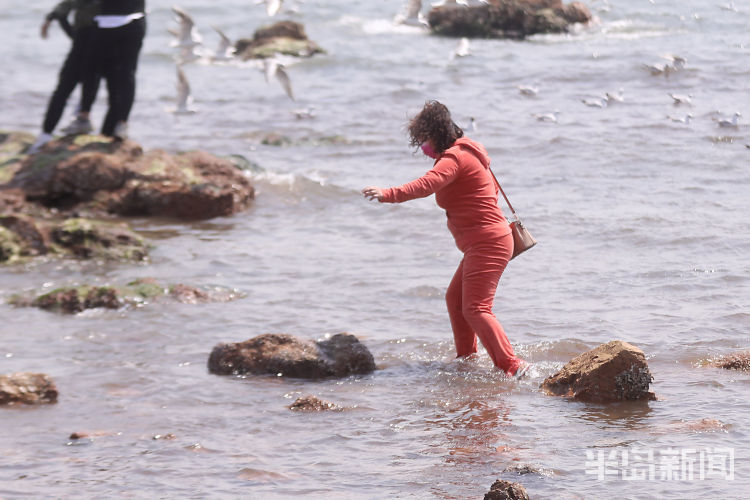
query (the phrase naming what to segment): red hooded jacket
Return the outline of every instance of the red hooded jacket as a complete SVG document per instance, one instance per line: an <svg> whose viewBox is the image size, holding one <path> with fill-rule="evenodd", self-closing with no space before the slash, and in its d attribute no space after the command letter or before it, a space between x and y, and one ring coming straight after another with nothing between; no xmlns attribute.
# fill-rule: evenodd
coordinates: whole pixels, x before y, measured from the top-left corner
<svg viewBox="0 0 750 500"><path fill-rule="evenodd" d="M462 251L478 241L505 236L511 232L509 225L498 204L498 187L489 169L490 159L484 147L479 143L464 137L458 139L453 145L439 156L432 169L420 178L400 186L384 189L380 202L398 203L435 194L437 204L446 211L448 227L454 237L457 247Z"/></svg>

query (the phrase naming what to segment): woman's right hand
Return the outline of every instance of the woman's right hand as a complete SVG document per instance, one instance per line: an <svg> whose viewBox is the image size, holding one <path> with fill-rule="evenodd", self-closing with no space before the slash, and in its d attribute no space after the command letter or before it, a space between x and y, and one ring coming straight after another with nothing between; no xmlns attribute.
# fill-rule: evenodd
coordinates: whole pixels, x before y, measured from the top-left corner
<svg viewBox="0 0 750 500"><path fill-rule="evenodd" d="M361 191L364 196L370 200L376 199L381 202L383 195L383 191L381 188L374 186L369 186L362 189Z"/></svg>

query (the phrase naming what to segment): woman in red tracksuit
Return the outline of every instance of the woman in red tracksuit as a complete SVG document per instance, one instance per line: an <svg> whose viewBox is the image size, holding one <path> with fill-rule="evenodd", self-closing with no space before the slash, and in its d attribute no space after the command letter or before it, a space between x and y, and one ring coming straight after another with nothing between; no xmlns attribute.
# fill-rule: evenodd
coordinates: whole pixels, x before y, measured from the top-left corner
<svg viewBox="0 0 750 500"><path fill-rule="evenodd" d="M384 188L369 186L361 190L365 197L388 203L398 203L435 194L437 205L446 210L447 224L464 256L446 292L446 300L458 358L477 353L477 337L480 339L495 365L509 375L520 377L529 369L529 363L515 356L513 349L501 325L491 311L498 282L513 252L513 240L508 222L498 205L498 187L489 169L490 158L482 145L463 136L463 131L452 120L449 110L438 101L428 101L423 108L409 123L410 144L420 146L425 154L435 159L434 167L420 178L398 187Z"/></svg>

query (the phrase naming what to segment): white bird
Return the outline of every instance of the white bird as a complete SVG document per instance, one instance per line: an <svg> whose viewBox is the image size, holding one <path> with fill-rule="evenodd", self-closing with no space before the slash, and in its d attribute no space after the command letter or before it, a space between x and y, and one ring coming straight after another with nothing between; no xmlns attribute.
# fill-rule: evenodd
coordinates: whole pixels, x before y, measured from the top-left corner
<svg viewBox="0 0 750 500"><path fill-rule="evenodd" d="M433 7L442 7L448 5L461 5L466 7L470 6L467 0L443 0L438 2L434 2L430 5Z"/></svg>
<svg viewBox="0 0 750 500"><path fill-rule="evenodd" d="M596 98L585 98L580 101L587 106L592 107L603 108L607 106L608 101L606 97L600 97Z"/></svg>
<svg viewBox="0 0 750 500"><path fill-rule="evenodd" d="M735 1L731 1L727 4L724 4L719 7L723 10L735 12L739 12L739 11L734 2Z"/></svg>
<svg viewBox="0 0 750 500"><path fill-rule="evenodd" d="M739 124L738 121L741 115L741 112L735 112L731 120L725 119L718 120L718 126L726 128L738 128Z"/></svg>
<svg viewBox="0 0 750 500"><path fill-rule="evenodd" d="M275 16L280 10L282 5L282 0L265 0L266 6L267 16L271 17Z"/></svg>
<svg viewBox="0 0 750 500"><path fill-rule="evenodd" d="M232 59L236 50L233 45L231 41L225 34L222 30L215 26L211 27L217 32L220 37L220 42L218 47L212 57L212 60L217 61L224 61Z"/></svg>
<svg viewBox="0 0 750 500"><path fill-rule="evenodd" d="M464 132L475 132L478 130L475 118L470 116L470 120L468 124L462 128Z"/></svg>
<svg viewBox="0 0 750 500"><path fill-rule="evenodd" d="M176 114L191 114L196 112L196 109L192 106L193 102L193 98L191 94L191 89L188 81L181 67L178 64L177 69L177 83L176 87L177 91L177 96L176 98L177 106L171 111Z"/></svg>
<svg viewBox="0 0 750 500"><path fill-rule="evenodd" d="M532 114L538 120L536 121L555 123L558 121L558 116L560 112L559 110L556 110L551 113L537 114Z"/></svg>
<svg viewBox="0 0 750 500"><path fill-rule="evenodd" d="M291 100L295 100L293 93L290 79L287 73L286 73L284 65L275 59L271 58L264 60L265 77L267 82L270 82L271 77L275 76L282 86L282 87Z"/></svg>
<svg viewBox="0 0 750 500"><path fill-rule="evenodd" d="M672 121L672 122L679 123L689 124L693 117L693 115L689 113L684 117L682 118L678 117L668 116L666 117Z"/></svg>
<svg viewBox="0 0 750 500"><path fill-rule="evenodd" d="M605 93L605 97L609 105L610 103L616 102L620 103L624 102L624 92L623 88L620 88L616 94L608 92Z"/></svg>
<svg viewBox="0 0 750 500"><path fill-rule="evenodd" d="M684 94L678 94L668 93L669 96L674 100L674 104L677 105L685 104L690 105L692 104L692 94L682 95Z"/></svg>
<svg viewBox="0 0 750 500"><path fill-rule="evenodd" d="M291 112L295 114L297 119L311 119L315 117L315 111L314 113L315 107L313 106L309 106L305 108L296 109Z"/></svg>
<svg viewBox="0 0 750 500"><path fill-rule="evenodd" d="M190 63L202 58L202 56L197 50L197 46L184 46L179 48L179 53L176 58L177 64L182 65Z"/></svg>
<svg viewBox="0 0 750 500"><path fill-rule="evenodd" d="M401 13L397 14L394 19L394 23L398 25L403 24L407 25L424 27L428 26L428 23L421 11L422 7L422 0L408 0Z"/></svg>
<svg viewBox="0 0 750 500"><path fill-rule="evenodd" d="M460 39L460 40L457 46L451 55L450 59L452 60L458 57L465 57L470 55L470 43L468 38L464 37Z"/></svg>
<svg viewBox="0 0 750 500"><path fill-rule="evenodd" d="M176 20L180 25L178 33L171 32L176 35L177 40L171 44L172 46L179 47L193 47L202 43L202 38L195 27L192 17L183 10L176 6L172 6L172 11L177 15Z"/></svg>
<svg viewBox="0 0 750 500"><path fill-rule="evenodd" d="M528 85L517 85L517 89L518 88L520 93L524 95L530 96L534 96L538 93L539 89L538 86Z"/></svg>

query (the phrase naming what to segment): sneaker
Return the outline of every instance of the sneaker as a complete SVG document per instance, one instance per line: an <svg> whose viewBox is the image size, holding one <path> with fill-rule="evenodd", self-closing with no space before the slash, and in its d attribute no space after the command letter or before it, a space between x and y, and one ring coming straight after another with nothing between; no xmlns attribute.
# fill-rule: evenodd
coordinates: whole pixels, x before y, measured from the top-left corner
<svg viewBox="0 0 750 500"><path fill-rule="evenodd" d="M128 127L126 122L121 122L116 125L114 129L113 136L115 139L125 141L128 137Z"/></svg>
<svg viewBox="0 0 750 500"><path fill-rule="evenodd" d="M515 373L512 377L512 378L517 379L521 379L526 377L532 365L531 363L524 361L523 360L521 364Z"/></svg>
<svg viewBox="0 0 750 500"><path fill-rule="evenodd" d="M70 124L61 130L64 134L69 135L77 135L86 134L90 133L93 129L91 122L88 118L84 118L76 117Z"/></svg>
<svg viewBox="0 0 750 500"><path fill-rule="evenodd" d="M53 137L51 134L43 132L37 137L35 141L30 147L27 152L29 154L34 154L38 152L42 147L53 139Z"/></svg>

